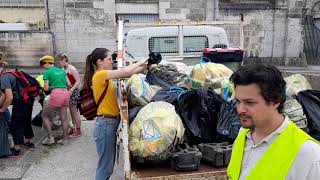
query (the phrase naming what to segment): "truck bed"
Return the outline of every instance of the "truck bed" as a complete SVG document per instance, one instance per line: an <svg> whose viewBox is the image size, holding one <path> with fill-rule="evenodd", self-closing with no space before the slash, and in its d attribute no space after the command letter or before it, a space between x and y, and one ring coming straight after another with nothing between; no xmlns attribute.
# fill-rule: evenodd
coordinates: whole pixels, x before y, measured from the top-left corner
<svg viewBox="0 0 320 180"><path fill-rule="evenodd" d="M153 164L134 164L136 163L132 164L131 179L147 179L151 180L158 179L156 180L165 179L195 179L202 178L200 179L221 180L226 180L226 168L215 168L204 163L202 163L197 171L176 171L170 168L170 164L169 163L157 164L151 165Z"/></svg>

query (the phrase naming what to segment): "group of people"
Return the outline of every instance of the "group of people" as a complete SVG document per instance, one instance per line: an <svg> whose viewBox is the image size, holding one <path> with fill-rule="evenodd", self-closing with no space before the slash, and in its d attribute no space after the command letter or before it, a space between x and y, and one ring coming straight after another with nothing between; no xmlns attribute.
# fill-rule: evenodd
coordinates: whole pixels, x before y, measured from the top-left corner
<svg viewBox="0 0 320 180"><path fill-rule="evenodd" d="M61 53L54 58L49 55L43 56L40 60L40 66L45 69L41 79L37 78L42 86L39 90L39 97L43 100L46 95L50 95L46 104L42 104L43 101L39 101L43 106L42 115L43 127L47 130L48 135L41 143L45 145L50 145L55 143L52 133L51 127L52 123L51 119L53 111L59 111L62 123L63 134L63 138L56 143L64 144L70 136L72 138L81 136L81 125L80 114L77 108L77 105L80 99L80 92L79 87L81 83L79 74L76 68L69 63L68 58L65 54ZM22 156L21 152L21 148L28 150L33 150L35 147L33 140L34 135L31 123L33 107L35 98L30 96L26 101L23 97L23 85L20 79L13 74L8 72L13 70L7 68L7 62L0 61L0 116L0 126L1 134L0 138L1 144L0 153L0 157L14 157L18 158ZM74 128L68 129L67 114L67 108L69 108ZM12 136L14 147L9 146L8 134L9 132ZM8 107L12 104L12 113L10 114Z"/></svg>
<svg viewBox="0 0 320 180"><path fill-rule="evenodd" d="M120 122L119 111L115 88L112 80L116 79L127 78L134 74L140 73L147 68L147 60L140 61L120 69L113 70L112 52L105 48L96 48L87 56L83 86L84 89L92 89L95 101L97 102L101 95L104 89L108 89L97 110L97 116L95 124L93 137L96 144L96 148L98 156L98 163L96 173L96 180L109 179L113 171L116 152L116 148L117 130ZM45 145L50 145L56 143L52 133L52 125L51 116L53 111L59 111L62 123L63 138L56 142L58 143L65 144L69 137L80 137L82 133L81 130L81 123L79 111L77 108L80 98L80 87L81 82L77 69L69 63L68 57L64 53L56 55L55 58L49 55L43 56L40 60L40 66L45 69L44 73L37 78L42 86L42 90L39 95L43 106L42 115L43 126L47 131L47 136L41 143ZM13 135L14 147L8 150L2 152L0 147L0 156L11 157L21 157L21 148L25 148L29 150L33 150L34 144L32 140L34 136L31 124L32 112L34 98L30 98L28 102L24 102L19 95L20 89L16 77L9 73L4 73L6 64L5 63L0 66L1 82L0 107L0 128L7 130L7 125L9 125L9 132ZM67 111L69 107L73 125L75 128L68 130ZM47 103L43 103L44 95L50 95ZM12 114L11 118L8 108L12 103ZM0 135L1 144L3 140Z"/></svg>
<svg viewBox="0 0 320 180"><path fill-rule="evenodd" d="M48 135L41 143L45 145L50 145L56 143L52 133L52 122L50 118L53 111L59 111L62 124L63 134L63 138L56 142L64 145L69 137L81 137L81 123L80 114L77 108L80 98L80 87L81 82L79 74L77 70L73 65L69 64L69 60L67 56L63 53L56 55L55 59L51 56L45 56L40 59L40 66L47 70L43 73L44 86L43 84L43 90L45 94L50 94L47 104L43 106L42 117L43 125L47 131ZM68 130L67 111L68 107L69 108L73 124L75 128Z"/></svg>

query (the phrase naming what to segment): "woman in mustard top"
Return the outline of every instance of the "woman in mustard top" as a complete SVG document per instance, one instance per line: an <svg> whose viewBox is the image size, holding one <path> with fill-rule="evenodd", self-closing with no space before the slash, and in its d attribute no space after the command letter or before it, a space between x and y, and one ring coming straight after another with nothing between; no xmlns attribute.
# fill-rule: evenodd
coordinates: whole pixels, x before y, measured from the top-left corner
<svg viewBox="0 0 320 180"><path fill-rule="evenodd" d="M112 60L111 53L106 48L96 48L91 54L87 56L86 63L86 69L84 77L84 84L83 88L86 89L92 88L95 100L97 103L106 86L106 82L108 81L108 85L107 92L99 107L98 107L96 120L93 134L99 159L96 171L96 180L104 180L109 179L113 171L116 151L116 133L120 122L119 115L119 108L115 91L115 87L113 85L113 79L127 78L134 74L142 72L147 67L146 62L148 61L132 64L121 69L112 70Z"/></svg>

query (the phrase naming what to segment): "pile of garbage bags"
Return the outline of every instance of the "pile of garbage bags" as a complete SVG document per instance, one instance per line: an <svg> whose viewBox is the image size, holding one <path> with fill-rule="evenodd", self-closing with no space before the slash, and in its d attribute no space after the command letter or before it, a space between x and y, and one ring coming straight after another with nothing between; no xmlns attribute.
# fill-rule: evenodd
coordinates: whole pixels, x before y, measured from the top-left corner
<svg viewBox="0 0 320 180"><path fill-rule="evenodd" d="M211 63L201 65L211 75L205 81L208 86L193 88L191 86L193 80L190 75L197 74L196 66L189 67L182 63L172 63L166 62L155 67L150 68L147 74L134 75L127 81L126 85L129 107L129 121L130 125L129 134L129 146L131 154L134 160L141 163L164 161L169 157L177 145L183 142L194 144L228 141L233 142L240 128L240 121L236 110L234 101L229 101L234 91L233 85L229 83L229 78L232 73L230 69L222 65Z"/></svg>

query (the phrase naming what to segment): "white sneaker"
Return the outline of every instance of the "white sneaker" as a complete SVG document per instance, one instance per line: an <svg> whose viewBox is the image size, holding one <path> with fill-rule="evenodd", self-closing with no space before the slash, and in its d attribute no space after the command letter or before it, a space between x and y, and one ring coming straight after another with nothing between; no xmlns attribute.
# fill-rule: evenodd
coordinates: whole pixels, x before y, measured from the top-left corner
<svg viewBox="0 0 320 180"><path fill-rule="evenodd" d="M43 145L50 145L55 143L54 137L50 138L46 137L42 142Z"/></svg>
<svg viewBox="0 0 320 180"><path fill-rule="evenodd" d="M62 145L66 145L68 142L66 138L61 138L63 139L58 140L57 143Z"/></svg>

